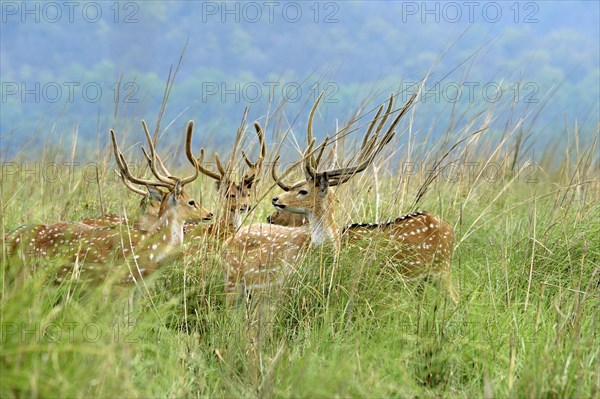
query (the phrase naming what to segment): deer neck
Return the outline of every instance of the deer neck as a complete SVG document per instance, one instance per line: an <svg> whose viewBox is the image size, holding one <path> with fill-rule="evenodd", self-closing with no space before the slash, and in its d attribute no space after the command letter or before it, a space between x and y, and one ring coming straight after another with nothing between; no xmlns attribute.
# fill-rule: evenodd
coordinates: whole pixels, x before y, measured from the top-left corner
<svg viewBox="0 0 600 399"><path fill-rule="evenodd" d="M212 226L212 231L217 231L221 235L226 235L234 231L241 226L242 216L239 212L232 211L228 209L223 209L221 214L217 215L216 219Z"/></svg>
<svg viewBox="0 0 600 399"><path fill-rule="evenodd" d="M244 216L243 212L237 211L230 211L229 214L229 220L228 227L233 230L237 230L241 227Z"/></svg>
<svg viewBox="0 0 600 399"><path fill-rule="evenodd" d="M311 246L316 247L321 245L328 241L339 247L338 227L334 216L332 207L327 206L308 214L309 226L311 237Z"/></svg>
<svg viewBox="0 0 600 399"><path fill-rule="evenodd" d="M171 246L181 245L183 242L183 231L184 223L178 215L176 211L174 209L168 210L163 214L149 231L151 235Z"/></svg>
<svg viewBox="0 0 600 399"><path fill-rule="evenodd" d="M149 230L153 228L153 226L157 226L158 219L156 216L147 214L148 213L142 213L142 214L138 216L135 220L133 224L136 228L138 228L142 230Z"/></svg>

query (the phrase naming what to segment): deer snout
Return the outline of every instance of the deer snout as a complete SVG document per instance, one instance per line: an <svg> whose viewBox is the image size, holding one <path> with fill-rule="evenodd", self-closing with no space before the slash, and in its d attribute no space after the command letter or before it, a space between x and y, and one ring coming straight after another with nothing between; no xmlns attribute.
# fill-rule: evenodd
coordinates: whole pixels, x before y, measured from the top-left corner
<svg viewBox="0 0 600 399"><path fill-rule="evenodd" d="M283 209L287 206L278 203L279 199L279 197L274 197L272 200L272 202L273 206L277 209Z"/></svg>

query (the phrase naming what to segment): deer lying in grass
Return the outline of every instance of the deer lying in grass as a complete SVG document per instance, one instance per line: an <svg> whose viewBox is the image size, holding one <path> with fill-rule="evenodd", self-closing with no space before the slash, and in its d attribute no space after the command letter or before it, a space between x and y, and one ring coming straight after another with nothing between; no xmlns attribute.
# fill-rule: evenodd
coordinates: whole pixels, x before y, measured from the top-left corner
<svg viewBox="0 0 600 399"><path fill-rule="evenodd" d="M98 218L90 218L82 220L81 223L94 227L113 227L120 224L130 222L131 227L137 230L147 231L157 222L160 206L163 199L167 193L159 188L151 186L145 186L146 191L135 186L123 173L117 172L123 183L127 188L133 192L142 196L136 215L127 221L123 216L116 214L108 214ZM167 170L158 154L156 153L153 140L150 134L146 123L143 119L141 122L151 153L155 158L155 164L152 163L152 159L142 146L142 150L155 177L160 180L168 179L173 182L176 180L169 178L173 175ZM187 232L198 223L193 221L186 221ZM113 141L113 150L115 158L119 164L120 161L115 143ZM163 172L157 171L159 166Z"/></svg>
<svg viewBox="0 0 600 399"><path fill-rule="evenodd" d="M342 245L354 245L359 244L364 253L391 252L396 268L401 275L409 280L425 278L431 276L437 277L443 288L454 303L458 302L459 296L453 285L451 278L451 265L454 247L454 234L452 226L430 212L422 211L417 211L399 217L394 220L383 223L353 223L345 226L342 232ZM308 223L306 215L277 209L266 218L268 222L276 225L287 226L302 226Z"/></svg>
<svg viewBox="0 0 600 399"><path fill-rule="evenodd" d="M207 176L215 180L219 196L222 200L222 207L215 219L214 223L201 225L189 232L190 239L211 237L222 240L232 235L241 225L244 218L251 209L251 189L257 181L263 166L266 153L266 145L263 131L259 123L254 121L254 127L259 141L260 151L256 162L250 161L245 152L241 151L242 156L249 167L250 171L243 176L242 180L238 183L230 179L230 168L235 150L241 140L247 112L237 133L233 152L224 168L217 152L215 155L215 163L217 167L218 173L204 167L201 160L196 160L200 171ZM200 159L204 156L204 149L201 149Z"/></svg>
<svg viewBox="0 0 600 399"><path fill-rule="evenodd" d="M18 256L25 262L39 258L56 264L59 268L55 281L60 282L70 278L74 278L86 281L101 282L109 278L124 283L132 283L143 277L147 277L181 253L184 220L208 220L213 216L185 192L184 186L195 180L199 174L196 160L190 155L193 130L193 122L189 121L187 129L186 138L186 154L193 159L194 175L180 179L171 177L156 181L145 180L131 175L124 157L118 148L114 132L110 131L120 173L132 182L155 188L161 187L168 190L161 202L156 223L145 232L132 229L121 225L109 228L95 228L81 224L59 223L51 226L41 225L18 229L6 238L10 256ZM155 168L156 157L150 159Z"/></svg>
<svg viewBox="0 0 600 399"><path fill-rule="evenodd" d="M376 156L393 137L395 128L414 99L410 100L381 137L381 133L392 106L392 97L387 111L378 125L377 120L383 109L383 105L366 132L354 166L323 171L318 171L319 162L328 139L317 150L313 151L315 141L312 137L312 121L321 95L311 109L307 127L307 140L309 144L304 153L303 165L306 179L291 186L286 185L276 174L277 155L272 166L273 178L284 191L281 195L274 197L271 203L279 210L306 215L309 221L308 226L296 228L286 227L269 224L256 224L241 228L227 243L223 258L226 279L225 286L228 304L232 302L240 292L279 283L292 268L306 247L317 247L328 243L333 245L335 254L340 248L340 236L334 212L335 197L331 187L345 183L355 175L365 170L373 161ZM313 152L319 152L316 159Z"/></svg>

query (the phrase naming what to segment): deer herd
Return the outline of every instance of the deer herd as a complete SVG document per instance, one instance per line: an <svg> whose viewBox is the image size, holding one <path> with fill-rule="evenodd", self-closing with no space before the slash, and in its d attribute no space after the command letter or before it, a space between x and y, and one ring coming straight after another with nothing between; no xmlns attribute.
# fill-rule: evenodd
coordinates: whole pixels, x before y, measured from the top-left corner
<svg viewBox="0 0 600 399"><path fill-rule="evenodd" d="M197 157L193 154L192 143L194 123L190 120L185 131L185 155L191 165L189 177L177 177L170 173L158 153L146 123L141 121L149 151L142 147L143 159L154 178L148 179L133 174L120 148L115 132L111 129L110 136L118 175L125 187L142 197L139 207L130 216L111 214L98 219L22 226L4 236L2 246L9 263L19 262L24 265L43 265L57 284L80 280L98 284L108 280L125 285L137 284L180 257L189 256L200 250L213 252L219 256L224 272L226 303L233 304L244 293L268 287L282 287L289 273L300 272L304 255L317 247L331 248L334 263L344 247L356 246L367 259L381 253L389 254L385 264L392 264L397 274L408 280L435 277L451 301L458 302L458 295L451 281L451 264L454 247L454 238L452 226L429 212L413 212L386 223L352 223L340 229L335 212L337 201L333 188L342 185L367 169L390 142L401 119L408 111L415 98L411 97L400 110L393 111L393 95L386 104L382 105L369 124L358 149L346 166L337 168L322 164L325 148L332 143L328 138L318 145L313 135L313 121L321 96L316 100L310 111L307 124L306 147L301 157L280 176L278 172L279 154L275 155L270 167L270 174L274 182L282 191L270 200L275 209L265 223L246 223L254 206L254 185L262 176L267 152L264 133L259 123L253 122L260 147L257 160L252 162L244 151L240 151L249 171L237 182L233 180L234 158L244 132L247 110L236 136L235 144L230 159L223 163L216 152L214 156L215 171L204 165L205 149L201 149ZM216 182L220 207L214 215L185 191L201 173ZM305 178L294 183L287 183L284 179L295 167L301 167ZM394 113L398 113L387 127L386 122Z"/></svg>

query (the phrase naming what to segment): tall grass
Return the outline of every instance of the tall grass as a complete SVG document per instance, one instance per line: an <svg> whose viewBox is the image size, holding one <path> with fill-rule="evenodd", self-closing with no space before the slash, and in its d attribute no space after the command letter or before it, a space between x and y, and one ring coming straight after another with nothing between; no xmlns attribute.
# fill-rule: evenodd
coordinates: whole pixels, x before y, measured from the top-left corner
<svg viewBox="0 0 600 399"><path fill-rule="evenodd" d="M309 252L281 290L257 293L233 308L225 306L220 256L205 249L162 270L139 289L135 308L124 314L129 296L108 286L94 289L76 284L57 286L48 283L48 276L40 272L22 279L14 279L16 265L5 259L3 243L1 311L1 398L14 397L458 397L597 397L600 393L600 328L598 321L600 298L600 189L597 129L582 137L577 129L565 131L573 145L547 148L537 159L528 159L527 133L518 122L500 135L489 132L485 116L438 140L419 141L412 133L412 119L405 127L396 147L374 167L338 190L340 221L383 221L418 208L429 210L455 226L457 242L452 275L462 299L453 307L433 284L406 282L394 271L385 256L343 248L336 263L327 247ZM20 171L3 168L1 201L3 234L21 224L69 220L134 209L137 202L112 175L108 153L92 168L76 168L71 178L52 181L22 172L33 164L19 165ZM190 189L210 209L218 207L212 184L202 181ZM272 209L263 200L247 222L261 222ZM45 162L69 160L49 147L40 157ZM272 183L265 177L256 191L268 199ZM341 142L341 151L352 147Z"/></svg>

